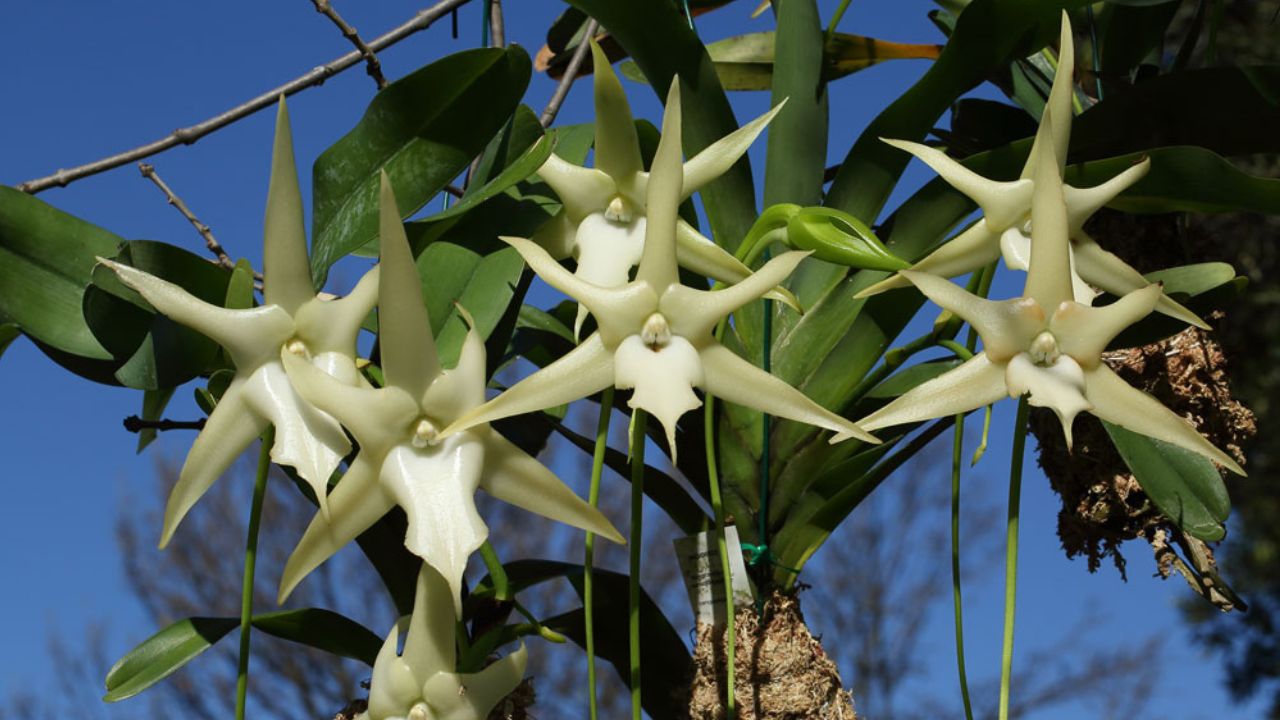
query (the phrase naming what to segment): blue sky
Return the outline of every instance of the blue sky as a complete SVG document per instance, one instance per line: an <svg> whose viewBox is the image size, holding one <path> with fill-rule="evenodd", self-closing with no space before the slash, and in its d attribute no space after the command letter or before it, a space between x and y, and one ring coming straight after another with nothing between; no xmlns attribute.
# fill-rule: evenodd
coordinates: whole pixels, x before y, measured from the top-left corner
<svg viewBox="0 0 1280 720"><path fill-rule="evenodd" d="M0 73L0 95L8 100L0 121L0 183L13 184L137 145L219 112L349 50L345 41L306 1L182 3L141 0L119 3L61 0L8 5L0 33L9 61ZM138 411L139 393L75 379L21 339L0 360L0 436L8 470L0 519L0 569L12 588L0 603L0 692L48 685L55 673L44 650L50 627L73 639L88 617L113 617L117 656L153 630L126 591L111 530L117 509L151 490L155 455L181 458L191 437L174 433L138 457L119 420ZM1218 717L1226 703L1217 662L1191 645L1174 604L1188 592L1179 580L1152 580L1146 550L1131 547L1130 581L1123 585L1108 567L1091 577L1082 563L1063 559L1055 533L1057 502L1028 452L1023 505L1019 651L1054 641L1091 608L1100 630L1080 642L1084 651L1100 642L1125 644L1158 632L1168 637L1165 653L1151 659L1161 671L1152 714L1170 718ZM232 255L259 258L273 115L265 111L204 139L149 160L213 230ZM202 253L201 240L132 165L41 194L42 199L131 239L161 239ZM358 120L374 88L358 67L290 100L299 165L304 168ZM837 160L873 115L925 69L923 62L884 64L833 86L831 147ZM923 0L872 0L854 3L841 28L897 41L934 42L940 37L924 14L934 6ZM969 667L985 676L998 667L1001 597L998 572L968 590ZM395 78L442 54L473 46L479 39L479 4L461 11L462 39L452 41L446 21L380 55L389 78ZM991 448L970 488L1002 510L1012 402L998 407ZM402 22L425 3L386 0L378 3L338 2L337 7L368 38ZM928 617L929 682L944 693L954 684L949 604ZM508 1L508 38L535 52L559 3ZM768 21L746 19L751 3L739 3L698 21L707 38L766 28ZM589 120L589 88L582 84L570 95L561 122ZM660 107L648 88L628 83L636 114L658 120ZM735 96L740 121L767 108L766 93ZM1072 704L1034 715L1039 720L1089 716L1088 706ZM554 85L538 75L525 100L537 109L545 103ZM167 415L195 417L186 388ZM916 184L929 177L917 162L908 176ZM1261 717L1261 709L1243 706L1233 717ZM753 151L757 173L762 166L763 142ZM857 573L856 553L849 553L848 572ZM810 611L819 632L822 613ZM836 3L823 2L825 18Z"/></svg>

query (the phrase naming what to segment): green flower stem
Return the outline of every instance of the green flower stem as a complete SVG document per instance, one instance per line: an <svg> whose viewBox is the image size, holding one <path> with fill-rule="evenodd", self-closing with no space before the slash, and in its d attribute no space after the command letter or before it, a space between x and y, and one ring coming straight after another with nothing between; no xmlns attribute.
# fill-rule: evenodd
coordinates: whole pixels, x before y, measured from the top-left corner
<svg viewBox="0 0 1280 720"><path fill-rule="evenodd" d="M830 20L824 35L824 43L829 43L835 34L838 25L850 4L851 0L841 0Z"/></svg>
<svg viewBox="0 0 1280 720"><path fill-rule="evenodd" d="M645 449L647 413L639 409L634 409L632 418L630 442L631 466L631 519L629 543L630 547L628 608L629 612L630 670L632 710L632 720L642 720L641 690L640 607L641 584L640 579L643 527L643 501Z"/></svg>
<svg viewBox="0 0 1280 720"><path fill-rule="evenodd" d="M1014 429L1014 436L1010 472L1007 530L1005 600L1001 677L998 720L1008 720L1013 648L1017 568L1019 512L1022 470L1029 406L1025 396L1019 400Z"/></svg>
<svg viewBox="0 0 1280 720"><path fill-rule="evenodd" d="M513 600L513 594L510 590L508 576L490 541L485 540L479 550L494 587L494 599L501 602Z"/></svg>
<svg viewBox="0 0 1280 720"><path fill-rule="evenodd" d="M238 668L235 713L236 720L244 720L246 707L250 652L251 621L253 609L254 580L256 565L256 556L261 515L265 497L266 484L271 464L270 454L274 439L274 427L269 427L262 437L247 534L242 585Z"/></svg>
<svg viewBox="0 0 1280 720"><path fill-rule="evenodd" d="M704 430L705 450L710 498L716 525L717 550L721 563L722 580L724 585L726 621L726 718L736 718L735 686L736 644L736 612L725 528L725 516L722 503L716 458L714 396L707 394L704 400Z"/></svg>
<svg viewBox="0 0 1280 720"><path fill-rule="evenodd" d="M966 669L964 644L960 555L960 498L961 456L963 448L964 414L956 414L955 420L952 459L951 492L951 564L957 669L966 720L973 720L972 708Z"/></svg>
<svg viewBox="0 0 1280 720"><path fill-rule="evenodd" d="M593 571L595 535L589 532L585 536L584 551L583 602L589 698L589 716L591 720L598 720L597 680L595 662ZM601 481L607 447L608 434L613 405L614 388L610 386L603 391L600 403L600 410L594 448L588 502L593 507L598 507Z"/></svg>

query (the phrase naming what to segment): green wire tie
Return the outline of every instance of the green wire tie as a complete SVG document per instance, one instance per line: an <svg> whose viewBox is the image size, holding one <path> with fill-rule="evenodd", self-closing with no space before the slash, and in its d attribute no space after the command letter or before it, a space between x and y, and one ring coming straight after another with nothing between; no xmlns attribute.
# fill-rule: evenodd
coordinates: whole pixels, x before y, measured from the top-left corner
<svg viewBox="0 0 1280 720"><path fill-rule="evenodd" d="M747 564L753 567L766 563L798 575L802 571L780 564L771 549L767 544L759 545L744 542L740 544L742 549L748 553Z"/></svg>

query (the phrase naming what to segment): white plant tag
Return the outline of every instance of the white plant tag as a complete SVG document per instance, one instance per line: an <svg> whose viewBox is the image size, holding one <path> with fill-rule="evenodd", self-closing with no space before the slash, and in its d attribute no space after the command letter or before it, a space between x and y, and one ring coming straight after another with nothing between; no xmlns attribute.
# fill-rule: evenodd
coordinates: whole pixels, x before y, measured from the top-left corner
<svg viewBox="0 0 1280 720"><path fill-rule="evenodd" d="M725 618L725 589L716 533L712 530L676 540L674 546L697 624L723 625ZM747 573L736 528L730 524L725 530L735 607L750 605L754 599Z"/></svg>

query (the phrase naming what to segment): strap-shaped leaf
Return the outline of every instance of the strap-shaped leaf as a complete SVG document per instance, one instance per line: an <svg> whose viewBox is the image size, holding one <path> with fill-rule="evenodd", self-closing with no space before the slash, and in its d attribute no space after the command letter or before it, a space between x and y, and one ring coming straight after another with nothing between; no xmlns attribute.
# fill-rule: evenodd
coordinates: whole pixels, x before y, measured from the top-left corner
<svg viewBox="0 0 1280 720"><path fill-rule="evenodd" d="M1189 535L1205 541L1219 541L1225 534L1224 523L1230 511L1229 497L1220 473L1213 463L1200 455L1102 421L1105 429L1136 479L1148 496L1162 513Z"/></svg>
<svg viewBox="0 0 1280 720"><path fill-rule="evenodd" d="M467 167L515 111L530 77L530 61L523 50L516 46L506 50L478 49L457 53L430 64L380 90L355 128L322 154L313 167L314 190L312 272L320 285L331 265L342 256L361 248L377 237L379 172L385 170L392 180L401 217L409 217Z"/></svg>
<svg viewBox="0 0 1280 720"><path fill-rule="evenodd" d="M0 186L0 312L32 338L53 349L88 359L109 360L112 356L93 334L83 317L81 307L85 288L89 283L98 256L109 257L115 255L123 240L111 232L57 209L41 200L11 188Z"/></svg>
<svg viewBox="0 0 1280 720"><path fill-rule="evenodd" d="M194 617L175 622L145 640L114 664L108 673L105 682L107 692L103 699L107 702L117 702L137 695L177 671L239 626L239 619L222 617ZM274 636L344 657L355 659L372 666L382 642L374 633L355 622L335 612L314 607L255 615L252 621L254 627Z"/></svg>

